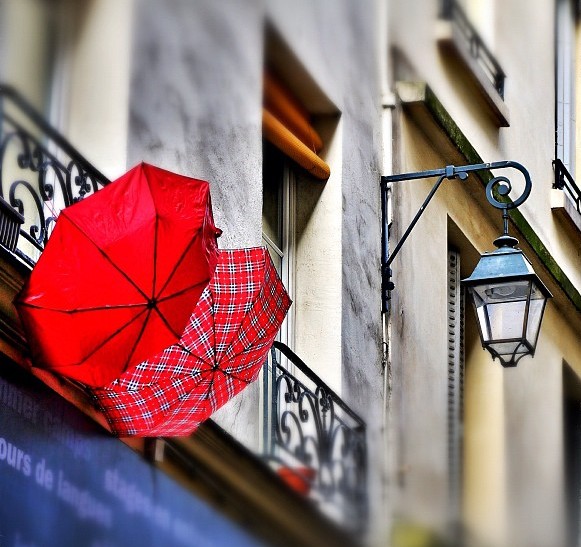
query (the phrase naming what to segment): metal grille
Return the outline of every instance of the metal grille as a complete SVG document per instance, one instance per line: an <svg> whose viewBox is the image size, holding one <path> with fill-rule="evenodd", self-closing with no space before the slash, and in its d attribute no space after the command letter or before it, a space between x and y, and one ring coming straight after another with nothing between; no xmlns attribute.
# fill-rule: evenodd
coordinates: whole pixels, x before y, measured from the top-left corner
<svg viewBox="0 0 581 547"><path fill-rule="evenodd" d="M24 217L2 198L0 198L0 244L13 253L17 246L19 236L20 228L24 221Z"/></svg>
<svg viewBox="0 0 581 547"><path fill-rule="evenodd" d="M553 164L555 173L555 179L553 184L553 188L563 190L575 205L577 211L581 214L581 191L575 182L575 181L560 159L553 160Z"/></svg>
<svg viewBox="0 0 581 547"><path fill-rule="evenodd" d="M15 90L8 86L0 85L0 196L24 218L20 231L21 238L17 248L10 249L29 265L34 265L48 239L61 210L103 187L109 180L96 169ZM15 243L14 238L10 238L11 244Z"/></svg>
<svg viewBox="0 0 581 547"><path fill-rule="evenodd" d="M279 473L294 474L291 482L299 485L302 492L326 514L354 533L362 533L366 527L367 517L367 465L366 426L362 419L350 409L338 395L330 388L295 354L284 344L275 341L269 362L265 364L264 390L270 404L265 415L265 429L267 441L265 448L265 458Z"/></svg>

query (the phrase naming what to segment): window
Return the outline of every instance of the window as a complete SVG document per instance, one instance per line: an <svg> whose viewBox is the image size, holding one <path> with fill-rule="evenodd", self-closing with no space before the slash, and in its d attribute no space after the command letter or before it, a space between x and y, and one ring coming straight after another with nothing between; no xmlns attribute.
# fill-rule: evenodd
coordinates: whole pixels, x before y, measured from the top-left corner
<svg viewBox="0 0 581 547"><path fill-rule="evenodd" d="M565 167L574 178L575 174L575 30L576 14L573 0L557 0L556 7L556 72L555 77L556 99L556 128L555 157L562 162Z"/></svg>
<svg viewBox="0 0 581 547"><path fill-rule="evenodd" d="M263 243L268 249L279 274L289 294L293 299L294 243L294 197L295 181L290 163L280 151L268 142L263 141L263 184L262 235ZM292 347L293 319L293 307L291 306L280 333L280 340Z"/></svg>
<svg viewBox="0 0 581 547"><path fill-rule="evenodd" d="M576 228L581 232L581 191L575 181L576 175L576 84L576 63L575 59L577 46L576 34L577 10L575 0L556 0L555 23L555 154L553 163L555 172L553 187L562 192L553 192L551 208L567 221L571 221Z"/></svg>
<svg viewBox="0 0 581 547"><path fill-rule="evenodd" d="M463 62L489 108L492 115L499 127L506 127L510 126L508 109L504 101L505 83L506 76L500 64L489 48L494 39L494 3L490 0L442 0L440 14L440 23L437 27L438 42L445 54L457 57Z"/></svg>

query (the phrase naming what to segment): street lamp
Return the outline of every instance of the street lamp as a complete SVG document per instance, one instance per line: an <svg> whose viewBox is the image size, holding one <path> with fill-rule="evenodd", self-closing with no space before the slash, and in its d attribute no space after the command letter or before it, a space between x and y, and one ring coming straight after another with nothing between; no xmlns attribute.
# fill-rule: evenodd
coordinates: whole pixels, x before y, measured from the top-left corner
<svg viewBox="0 0 581 547"><path fill-rule="evenodd" d="M507 168L515 168L524 175L525 188L521 196L513 202L508 199L511 188L510 180L503 176L491 178L486 188L486 195L490 205L503 211L504 233L493 242L498 249L483 254L472 274L462 281L472 299L476 313L482 345L505 367L514 367L523 356L534 354L547 299L553 296L535 273L530 262L520 249L516 248L518 240L508 234L508 210L519 207L529 196L532 185L528 171L517 162L509 161L456 167L450 165L443 169L382 177L382 211L383 219L382 250L383 312L388 310L389 293L394 287L391 278L390 265L442 182L447 179L466 180L469 172ZM439 178L390 256L388 252L388 228L386 216L387 204L387 188L389 183L439 176ZM495 197L495 193L504 198L501 202Z"/></svg>

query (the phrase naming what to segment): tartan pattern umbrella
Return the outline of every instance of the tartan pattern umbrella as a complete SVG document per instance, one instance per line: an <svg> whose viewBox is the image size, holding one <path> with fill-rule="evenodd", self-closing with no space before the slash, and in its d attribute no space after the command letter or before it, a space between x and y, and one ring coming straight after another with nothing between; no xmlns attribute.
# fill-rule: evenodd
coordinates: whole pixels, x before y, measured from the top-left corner
<svg viewBox="0 0 581 547"><path fill-rule="evenodd" d="M98 406L105 415L114 433L123 436L181 436L190 434L205 419L257 378L262 365L291 303L266 249L262 248L220 250L214 277L200 298L180 340L157 355L129 369L107 387L91 389Z"/></svg>
<svg viewBox="0 0 581 547"><path fill-rule="evenodd" d="M22 291L15 302L30 344L34 365L94 386L106 385L117 377L129 366L139 363L179 339L194 307L213 274L218 252L216 238L220 232L213 223L208 183L142 163L97 193L61 212L50 240Z"/></svg>

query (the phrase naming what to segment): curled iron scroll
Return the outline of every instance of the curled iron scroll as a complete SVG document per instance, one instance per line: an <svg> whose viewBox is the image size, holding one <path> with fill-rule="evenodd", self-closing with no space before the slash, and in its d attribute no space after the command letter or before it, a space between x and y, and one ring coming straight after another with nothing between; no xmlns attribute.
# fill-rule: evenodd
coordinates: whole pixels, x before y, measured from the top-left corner
<svg viewBox="0 0 581 547"><path fill-rule="evenodd" d="M486 187L486 195L487 199L492 206L496 208L505 210L517 208L529 197L532 188L532 184L529 173L520 163L512 162L503 162L502 167L513 167L521 172L525 181L525 187L522 194L516 200L503 202L497 200L493 193L495 189L499 196L507 197L512 190L512 186L510 180L504 176L496 176L489 181Z"/></svg>

